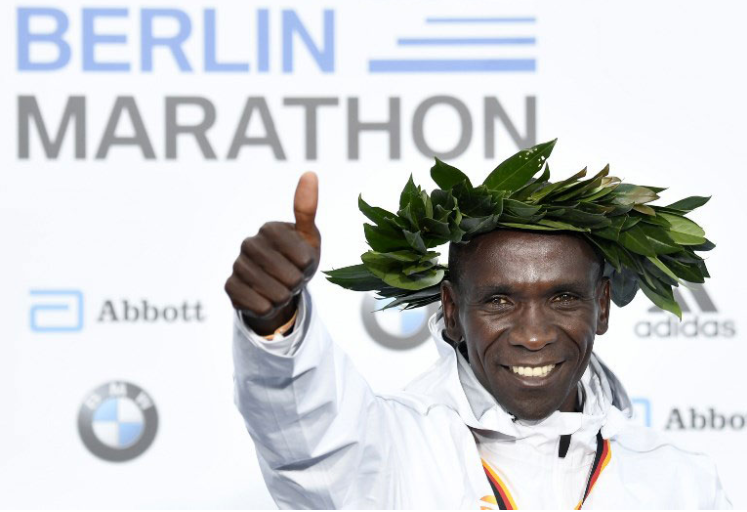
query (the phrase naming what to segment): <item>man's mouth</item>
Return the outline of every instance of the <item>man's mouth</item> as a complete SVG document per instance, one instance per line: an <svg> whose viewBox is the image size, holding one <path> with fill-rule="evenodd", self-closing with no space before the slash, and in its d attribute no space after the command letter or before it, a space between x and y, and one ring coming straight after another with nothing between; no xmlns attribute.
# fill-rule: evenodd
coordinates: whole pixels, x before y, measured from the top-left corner
<svg viewBox="0 0 747 512"><path fill-rule="evenodd" d="M515 374L526 377L538 377L540 378L548 376L553 370L557 366L554 364L550 364L543 366L509 366L510 370Z"/></svg>

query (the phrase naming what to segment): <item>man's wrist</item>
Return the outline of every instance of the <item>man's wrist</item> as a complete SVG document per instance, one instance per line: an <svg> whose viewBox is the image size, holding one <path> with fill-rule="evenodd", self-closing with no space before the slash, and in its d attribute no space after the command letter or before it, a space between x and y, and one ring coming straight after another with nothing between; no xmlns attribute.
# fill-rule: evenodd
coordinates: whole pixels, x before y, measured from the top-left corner
<svg viewBox="0 0 747 512"><path fill-rule="evenodd" d="M279 310L274 316L266 318L260 318L252 316L244 311L241 316L245 325L255 333L264 337L273 336L277 330L291 323L289 327L285 328L283 334L288 335L293 329L292 321L297 313L299 295L296 295L291 302Z"/></svg>

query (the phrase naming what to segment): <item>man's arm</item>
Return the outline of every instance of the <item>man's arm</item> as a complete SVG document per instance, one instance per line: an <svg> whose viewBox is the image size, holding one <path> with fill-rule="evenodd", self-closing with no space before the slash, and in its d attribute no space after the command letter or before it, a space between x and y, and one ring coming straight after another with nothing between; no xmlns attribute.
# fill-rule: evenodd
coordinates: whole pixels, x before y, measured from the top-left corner
<svg viewBox="0 0 747 512"><path fill-rule="evenodd" d="M334 345L316 312L308 292L304 292L301 299L306 310L302 325L296 325L294 336L302 335L292 346L286 346L278 353L271 344L259 342L237 317L234 326L234 356L235 402L256 445L263 474L275 501L282 508L321 508L328 509L356 507L377 496L378 503L368 502L368 507L385 506L386 494L369 492L384 485L382 477L388 473L391 479L391 441L387 435L383 407L343 352Z"/></svg>
<svg viewBox="0 0 747 512"><path fill-rule="evenodd" d="M386 407L373 393L343 352L333 344L319 318L305 286L318 266L321 242L314 220L317 203L316 175L306 173L299 182L294 203L296 223L267 223L256 236L245 239L225 289L236 309L233 346L235 390L235 401L255 442L263 474L275 501L281 508L382 508L395 498L385 487L396 470L391 437L387 435ZM298 313L290 340L273 338L272 334L292 318L297 304L294 298L298 298Z"/></svg>

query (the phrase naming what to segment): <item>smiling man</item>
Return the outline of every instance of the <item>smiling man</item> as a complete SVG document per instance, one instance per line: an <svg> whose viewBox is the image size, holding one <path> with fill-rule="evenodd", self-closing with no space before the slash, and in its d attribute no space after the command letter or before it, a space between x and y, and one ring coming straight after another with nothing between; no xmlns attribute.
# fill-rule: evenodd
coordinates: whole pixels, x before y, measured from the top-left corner
<svg viewBox="0 0 747 512"><path fill-rule="evenodd" d="M610 304L610 281L602 277L603 261L582 238L567 234L540 234L518 231L498 230L479 236L463 247L454 244L450 251L450 281L443 282L442 301L447 336L453 340L471 340L464 343L471 368L480 384L510 413L521 419L542 420L555 411L572 412L578 408L577 384L589 365L595 335L606 333Z"/></svg>
<svg viewBox="0 0 747 512"><path fill-rule="evenodd" d="M254 441L264 478L277 504L283 508L728 508L729 504L712 463L703 455L684 451L660 434L630 422L630 402L620 382L592 351L595 336L607 332L611 300L625 306L640 288L658 306L679 313L670 288L680 280L701 281L708 273L696 252L713 247L685 213L705 203L705 198L689 198L665 207L648 205L661 189L622 184L605 170L583 182L584 172L562 182L550 183L546 161L555 141L520 152L498 166L478 188L457 169L437 161L431 173L439 188L429 195L409 181L401 195L397 214L359 202L360 209L373 223L364 227L371 250L363 255L361 264L327 272L329 281L357 291L376 290L381 297L393 299L387 306L419 307L439 300L443 308L428 323L440 356L432 367L400 393L385 396L374 393L343 352L331 341L306 288L318 265L322 239L314 222L317 205L317 177L310 172L301 177L295 196L295 223L268 223L244 242L225 289L237 311L234 326L235 400ZM449 266L440 265L434 247L449 243Z"/></svg>

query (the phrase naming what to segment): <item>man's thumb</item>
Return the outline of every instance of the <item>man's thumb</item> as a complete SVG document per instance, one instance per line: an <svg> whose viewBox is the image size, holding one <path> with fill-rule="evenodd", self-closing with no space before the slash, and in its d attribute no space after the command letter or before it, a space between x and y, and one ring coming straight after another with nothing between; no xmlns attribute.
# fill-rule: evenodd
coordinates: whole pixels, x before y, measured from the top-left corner
<svg viewBox="0 0 747 512"><path fill-rule="evenodd" d="M319 236L315 224L315 218L318 202L318 176L313 172L310 171L305 173L300 177L295 194L294 203L294 209L296 230L311 243L317 242Z"/></svg>

